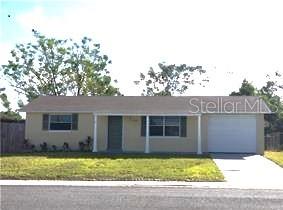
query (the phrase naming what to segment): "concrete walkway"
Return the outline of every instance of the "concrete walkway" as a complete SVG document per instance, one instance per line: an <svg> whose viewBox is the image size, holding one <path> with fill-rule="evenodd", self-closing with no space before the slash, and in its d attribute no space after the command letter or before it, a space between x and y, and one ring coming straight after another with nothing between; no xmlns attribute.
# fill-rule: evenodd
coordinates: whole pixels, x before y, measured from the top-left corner
<svg viewBox="0 0 283 210"><path fill-rule="evenodd" d="M273 162L259 155L232 154L212 154L213 159L223 174L229 186L235 186L238 188L261 189L283 189L283 168L282 168Z"/></svg>

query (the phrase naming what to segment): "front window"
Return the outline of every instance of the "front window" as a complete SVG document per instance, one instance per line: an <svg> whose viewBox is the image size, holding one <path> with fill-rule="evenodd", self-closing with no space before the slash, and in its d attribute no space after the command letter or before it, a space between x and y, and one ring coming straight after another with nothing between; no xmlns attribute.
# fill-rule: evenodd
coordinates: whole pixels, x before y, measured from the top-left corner
<svg viewBox="0 0 283 210"><path fill-rule="evenodd" d="M166 117L160 116L154 116L150 117L150 128L149 126L150 132L150 136L180 136L180 117L176 116L164 116Z"/></svg>
<svg viewBox="0 0 283 210"><path fill-rule="evenodd" d="M163 117L150 117L150 136L163 136L164 132L164 124L163 119L164 121Z"/></svg>
<svg viewBox="0 0 283 210"><path fill-rule="evenodd" d="M49 126L49 130L71 130L72 128L72 115L50 115Z"/></svg>

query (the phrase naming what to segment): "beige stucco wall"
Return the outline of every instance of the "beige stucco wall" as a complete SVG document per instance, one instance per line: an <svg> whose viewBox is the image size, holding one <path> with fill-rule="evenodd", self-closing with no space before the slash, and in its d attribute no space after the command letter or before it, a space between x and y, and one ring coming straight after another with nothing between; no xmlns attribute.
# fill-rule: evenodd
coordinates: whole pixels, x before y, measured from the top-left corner
<svg viewBox="0 0 283 210"><path fill-rule="evenodd" d="M196 139L197 139L197 117L187 117L187 137L150 137L150 152L186 152L191 153L196 152L197 143ZM143 152L145 147L145 137L141 136L141 116L123 116L123 150L129 152Z"/></svg>
<svg viewBox="0 0 283 210"><path fill-rule="evenodd" d="M123 119L123 126L122 147L123 151L142 152L144 151L145 145L145 141L144 137L141 137L141 117L139 116L124 116Z"/></svg>
<svg viewBox="0 0 283 210"><path fill-rule="evenodd" d="M78 130L64 131L52 131L42 130L42 119L43 113L26 113L26 138L39 149L39 145L45 142L51 147L51 145L55 145L59 148L62 148L64 142L67 142L69 144L70 148L75 150L78 149L78 141L85 141L88 136L93 136L93 132L92 114L82 113L84 114L79 114L78 125Z"/></svg>
<svg viewBox="0 0 283 210"><path fill-rule="evenodd" d="M97 119L97 147L98 151L105 151L107 150L107 146L108 128L108 117L106 116L98 116Z"/></svg>
<svg viewBox="0 0 283 210"><path fill-rule="evenodd" d="M55 145L59 148L61 148L64 142L68 142L71 149L76 150L78 149L78 142L83 141L89 136L93 137L93 113L79 113L78 130L64 131L50 131L42 130L42 117L43 113L27 113L26 139L29 139L30 143L36 145L37 149L41 143L46 142L50 146ZM195 152L197 145L197 117L187 117L187 137L175 137L177 138L166 137L162 138L158 137L150 137L150 148L151 152ZM141 122L141 116L123 116L123 136L122 149L126 152L144 152L145 144L145 137L140 136ZM108 123L108 116L98 116L97 129L97 143L98 151L107 151Z"/></svg>
<svg viewBox="0 0 283 210"><path fill-rule="evenodd" d="M208 140L207 136L208 132L208 117L210 116L206 115L202 115L201 118L201 140L202 148L202 152L207 153L208 151Z"/></svg>
<svg viewBox="0 0 283 210"><path fill-rule="evenodd" d="M48 131L42 130L42 113L27 113L26 118L27 118L26 129L26 138L29 139L30 143L35 144L38 148L43 142L47 142L49 146L54 145L60 148L64 142L68 142L71 148L75 150L78 149L78 142L83 141L89 136L93 137L93 113L79 113L78 130L66 131ZM150 152L181 152L196 153L197 149L197 117L189 116L191 117L187 117L187 137L177 137L173 138L169 137L150 137ZM145 144L145 137L141 136L141 116L123 116L123 124L122 149L126 152L144 152ZM97 141L98 151L107 151L108 116L98 116L97 129ZM264 118L263 114L257 114L256 117L257 139L257 154L263 154L264 150ZM202 128L201 132L202 136L202 152L208 152L207 148L208 146L207 137L208 119L209 115L202 115Z"/></svg>
<svg viewBox="0 0 283 210"><path fill-rule="evenodd" d="M26 126L26 138L29 139L30 143L35 145L39 149L39 145L46 141L49 146L55 145L59 148L61 148L64 142L68 143L71 149L76 150L78 149L78 142L86 140L87 136L91 136L93 138L93 113L80 113L78 121L78 130L64 131L52 131L42 130L42 117L43 113L27 113L26 117L27 121ZM107 147L107 122L108 124L107 116L98 116L97 131L97 141L98 151L106 151Z"/></svg>

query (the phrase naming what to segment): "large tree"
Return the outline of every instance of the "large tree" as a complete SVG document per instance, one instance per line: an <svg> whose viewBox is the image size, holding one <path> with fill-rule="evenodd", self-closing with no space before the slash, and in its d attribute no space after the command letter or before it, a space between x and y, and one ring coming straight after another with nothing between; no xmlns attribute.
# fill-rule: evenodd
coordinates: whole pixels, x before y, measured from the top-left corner
<svg viewBox="0 0 283 210"><path fill-rule="evenodd" d="M5 88L0 88L0 98L2 105L6 110L5 111L1 111L0 114L0 119L17 120L21 120L22 118L18 112L12 110L11 106L6 93L4 93Z"/></svg>
<svg viewBox="0 0 283 210"><path fill-rule="evenodd" d="M74 96L75 95L120 95L119 90L111 85L111 78L109 75L110 72L106 68L108 64L112 64L107 55L100 55L100 44L94 44L90 38L84 37L79 44L73 41L70 46L68 51L69 55L66 61L67 65L66 71L68 86L68 90L72 92ZM113 81L116 82L116 80Z"/></svg>
<svg viewBox="0 0 283 210"><path fill-rule="evenodd" d="M200 76L206 72L201 66L187 66L186 64L178 65L172 64L174 65L168 65L164 63L158 63L159 70L155 70L151 67L146 74L140 73L140 80L135 82L136 85L140 85L143 89L142 91L142 95L151 96L169 96L174 95L181 94L185 93L188 89L190 85L198 84L202 84L208 81L208 79Z"/></svg>
<svg viewBox="0 0 283 210"><path fill-rule="evenodd" d="M258 93L256 93L256 88L251 84L253 83L248 82L245 78L242 83L241 87L240 87L238 92L234 91L229 95L232 96L243 96L241 95L248 96L254 96Z"/></svg>
<svg viewBox="0 0 283 210"><path fill-rule="evenodd" d="M76 95L113 95L120 94L118 89L111 85L112 81L109 72L106 67L111 62L106 55L101 55L100 50L100 45L95 43L89 38L84 37L79 44L71 40L61 40L53 38L48 38L34 31L35 42L24 44L18 44L15 49L11 51L12 58L8 62L8 64L1 66L4 74L16 91L25 95L29 101L35 98L39 95L65 95L69 94Z"/></svg>
<svg viewBox="0 0 283 210"><path fill-rule="evenodd" d="M274 114L268 115L266 115L265 118L269 123L267 127L266 128L266 132L271 133L269 132L278 131L283 131L283 101L282 96L280 97L278 93L279 89L283 89L283 84L279 81L282 81L282 76L279 72L275 72L274 77L267 75L267 79L266 84L262 87L258 89L245 79L242 83L241 87L240 87L238 92L233 92L229 95L234 96L243 96L241 95L250 96L258 96L262 98L267 104L273 113Z"/></svg>
<svg viewBox="0 0 283 210"><path fill-rule="evenodd" d="M279 131L283 132L283 99L282 95L278 95L278 91L283 90L282 74L278 73L280 72L275 72L275 77L271 77L270 75L267 75L267 81L265 85L261 88L258 91L258 95L262 97L265 101L273 113L272 115L267 115L266 118L269 122L269 126L267 128L267 132L278 131Z"/></svg>

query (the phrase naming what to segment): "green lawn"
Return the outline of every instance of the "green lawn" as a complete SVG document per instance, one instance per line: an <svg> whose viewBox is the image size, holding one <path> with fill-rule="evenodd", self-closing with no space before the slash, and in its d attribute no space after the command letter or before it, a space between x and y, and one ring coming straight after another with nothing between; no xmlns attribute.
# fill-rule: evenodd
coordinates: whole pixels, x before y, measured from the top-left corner
<svg viewBox="0 0 283 210"><path fill-rule="evenodd" d="M282 167L283 167L283 151L279 152L266 151L264 155L266 157L276 163Z"/></svg>
<svg viewBox="0 0 283 210"><path fill-rule="evenodd" d="M0 159L1 169L0 175L2 179L37 179L60 180L167 180L190 181L223 181L223 176L213 161L209 156L179 155L141 155L131 154L123 155L119 154L113 155L85 153L74 152L58 153L39 153L17 154L2 155Z"/></svg>

